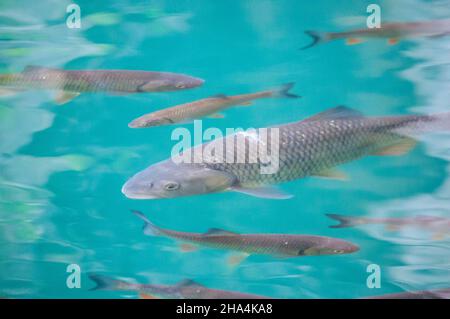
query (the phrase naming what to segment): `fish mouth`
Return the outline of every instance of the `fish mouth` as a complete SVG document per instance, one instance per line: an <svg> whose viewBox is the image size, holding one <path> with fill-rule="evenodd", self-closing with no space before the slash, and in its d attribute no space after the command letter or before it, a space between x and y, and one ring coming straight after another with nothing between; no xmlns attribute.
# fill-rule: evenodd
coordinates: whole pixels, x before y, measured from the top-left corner
<svg viewBox="0 0 450 319"><path fill-rule="evenodd" d="M191 83L190 83L185 87L188 88L194 88L200 86L204 84L205 80L198 78L192 78Z"/></svg>
<svg viewBox="0 0 450 319"><path fill-rule="evenodd" d="M142 128L145 126L143 125L139 122L140 121L135 120L131 121L129 124L128 122L128 127L131 128Z"/></svg>
<svg viewBox="0 0 450 319"><path fill-rule="evenodd" d="M136 192L130 189L130 188L127 182L122 188L121 191L127 198L132 199L142 199L140 200L149 199L155 199L160 198L149 194Z"/></svg>
<svg viewBox="0 0 450 319"><path fill-rule="evenodd" d="M200 85L204 84L205 80L198 78L194 78L194 83L198 85Z"/></svg>
<svg viewBox="0 0 450 319"><path fill-rule="evenodd" d="M346 249L347 254L348 253L352 253L356 252L360 250L360 247L356 245L352 245Z"/></svg>

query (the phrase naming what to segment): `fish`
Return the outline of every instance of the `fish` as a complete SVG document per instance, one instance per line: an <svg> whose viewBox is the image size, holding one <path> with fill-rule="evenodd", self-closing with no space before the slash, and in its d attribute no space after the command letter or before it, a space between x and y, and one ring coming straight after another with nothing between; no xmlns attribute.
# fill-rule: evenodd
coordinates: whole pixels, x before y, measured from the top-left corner
<svg viewBox="0 0 450 319"><path fill-rule="evenodd" d="M11 91L19 91L29 89L37 89L54 90L58 91L56 98L56 104L65 104L80 94L86 92L111 92L117 94L123 94L172 91L194 88L201 85L205 82L201 79L186 75L164 72L125 70L67 70L37 66L27 66L21 73L0 74L0 89L5 94Z"/></svg>
<svg viewBox="0 0 450 319"><path fill-rule="evenodd" d="M234 133L194 147L148 167L128 179L122 187L122 193L127 197L133 199L151 199L168 198L231 191L267 199L288 199L294 196L275 186L281 183L311 176L341 180L349 179L346 174L336 169L336 166L370 155L402 155L413 149L416 144L415 134L439 130L448 131L450 127L450 113L431 115L412 115L381 117L367 117L357 111L344 106L338 106L301 121L266 128ZM203 155L198 161L180 161L178 156L185 156L193 153ZM274 154L269 160L259 151L265 148ZM218 150L217 154L222 153L222 157L208 154L211 149Z"/></svg>
<svg viewBox="0 0 450 319"><path fill-rule="evenodd" d="M364 299L450 299L450 288L446 288L442 289L429 290L415 291L410 291L398 293L388 294L376 296L372 296L363 298Z"/></svg>
<svg viewBox="0 0 450 319"><path fill-rule="evenodd" d="M329 217L340 222L340 224L329 226L331 228L343 228L371 224L382 224L389 230L398 230L405 227L415 227L426 230L431 231L435 239L441 239L450 234L450 219L444 217L434 216L418 215L413 217L401 218L372 218L366 217L346 216L335 214L325 214Z"/></svg>
<svg viewBox="0 0 450 319"><path fill-rule="evenodd" d="M142 299L218 299L269 299L269 297L253 294L207 288L201 284L189 279L184 280L174 285L135 284L101 275L91 273L87 276L97 284L91 291L102 290L132 291L136 291Z"/></svg>
<svg viewBox="0 0 450 319"><path fill-rule="evenodd" d="M309 44L300 49L303 50L317 45L318 44L340 39L346 39L346 42L349 46L363 42L363 39L374 38L387 38L390 45L394 45L398 43L400 39L416 37L440 37L450 35L450 19L442 19L440 20L391 23L383 23L380 28L364 28L355 30L340 32L320 32L308 30L304 32L311 37L313 41Z"/></svg>
<svg viewBox="0 0 450 319"><path fill-rule="evenodd" d="M146 114L135 119L128 124L129 128L141 128L166 125L171 125L177 123L184 123L207 116L219 118L223 116L219 112L236 105L249 105L254 99L283 97L294 98L300 97L288 91L294 86L294 83L288 83L279 88L253 93L230 96L224 95L218 95L203 99L171 107L154 112Z"/></svg>
<svg viewBox="0 0 450 319"><path fill-rule="evenodd" d="M182 232L161 228L153 224L143 213L134 210L133 213L144 221L144 234L152 236L162 236L198 245L220 249L227 249L247 254L260 254L281 257L289 257L348 254L359 250L358 246L350 242L335 238L307 235L275 234L264 233L258 234L242 234L217 228L212 228L204 233L200 233ZM231 264L236 263L230 260Z"/></svg>

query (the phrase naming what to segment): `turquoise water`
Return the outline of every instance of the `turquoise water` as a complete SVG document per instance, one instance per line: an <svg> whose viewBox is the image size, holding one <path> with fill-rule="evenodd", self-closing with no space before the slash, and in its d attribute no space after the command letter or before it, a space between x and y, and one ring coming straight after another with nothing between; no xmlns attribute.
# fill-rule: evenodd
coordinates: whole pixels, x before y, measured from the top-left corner
<svg viewBox="0 0 450 319"><path fill-rule="evenodd" d="M448 112L450 96L450 38L428 39L416 38L391 46L384 40L373 40L352 47L338 40L300 52L310 40L303 32L308 29L330 31L364 27L367 6L371 1L231 1L126 1L106 2L80 1L82 29L68 29L65 22L67 1L4 1L0 5L0 67L3 72L17 72L31 64L73 69L138 69L185 73L207 80L202 87L178 92L121 96L85 93L63 107L55 105L51 92L31 91L0 98L0 296L15 298L136 298L135 292L88 292L94 285L86 275L93 272L143 283L173 284L187 277L209 287L264 295L280 298L353 298L413 290L446 288L450 286L450 239L434 240L429 233L413 228L393 232L376 225L357 228L330 229L335 222L326 217L326 213L375 217L405 217L420 214L449 217L450 207L449 151L450 137L444 134L426 135L411 153L398 157L369 157L346 164L341 168L351 177L348 182L309 178L286 183L282 187L296 196L282 201L262 199L235 193L224 193L164 200L142 201L128 199L121 194L122 184L136 172L169 156L174 142L169 139L174 126L134 130L127 127L129 121L147 112L217 94L236 94L256 91L295 81L294 92L304 96L301 100L287 99L259 100L249 107L238 107L227 110L225 119L204 119L203 127L261 127L298 120L337 105L346 105L370 115ZM355 254L281 259L268 256L251 256L234 268L227 265L228 251L203 249L188 253L180 252L174 240L143 236L141 221L130 213L130 209L142 210L158 225L177 230L199 232L215 227L243 233L261 232L323 235L341 238L358 244L362 249ZM383 21L405 21L450 18L448 1L403 0L399 1L380 1ZM81 289L68 289L66 266L76 263L81 267ZM370 263L381 266L381 288L368 289L366 268Z"/></svg>

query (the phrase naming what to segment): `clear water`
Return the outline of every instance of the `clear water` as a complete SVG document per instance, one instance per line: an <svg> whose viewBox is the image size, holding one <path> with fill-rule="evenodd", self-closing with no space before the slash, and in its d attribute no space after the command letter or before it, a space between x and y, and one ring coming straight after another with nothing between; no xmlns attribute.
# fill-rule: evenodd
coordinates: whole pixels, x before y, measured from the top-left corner
<svg viewBox="0 0 450 319"><path fill-rule="evenodd" d="M225 119L204 119L204 127L261 127L298 120L336 105L344 104L371 115L448 112L450 96L450 38L408 40L391 47L382 39L348 47L340 40L303 51L298 49L311 40L302 32L307 29L332 31L364 26L366 6L373 1L224 1L80 1L82 24L81 30L67 29L65 22L67 1L34 1L3 0L0 4L0 67L2 72L18 72L30 64L76 69L127 69L160 70L190 74L207 80L203 87L179 92L122 96L86 94L61 107L54 105L51 92L29 91L0 99L0 296L15 298L70 298L137 297L133 292L92 292L88 271L142 282L171 284L188 277L209 287L260 294L280 298L351 298L413 290L447 288L450 284L449 239L434 241L430 234L414 228L392 233L379 226L342 229L329 229L333 223L324 213L378 217L424 214L450 217L449 135L425 136L414 151L402 157L368 157L343 166L351 180L343 182L309 178L284 184L282 188L297 195L292 199L283 201L265 200L234 193L187 197L169 200L141 201L127 199L121 193L121 186L132 174L170 155L172 126L133 131L126 126L130 120L150 111L220 93L235 94L254 91L293 81L302 100L260 100L252 106L227 110ZM348 255L279 259L268 256L252 256L233 269L226 264L229 252L209 248L182 254L175 242L166 238L151 238L143 235L140 222L129 209L141 209L157 224L172 229L200 232L213 226L244 233L266 232L322 235L342 238L361 245L361 251ZM450 17L448 1L403 0L399 1L381 1L382 19L393 21L427 20ZM66 267L73 263L81 265L81 289L68 289ZM381 289L368 289L366 267L373 263L381 265Z"/></svg>

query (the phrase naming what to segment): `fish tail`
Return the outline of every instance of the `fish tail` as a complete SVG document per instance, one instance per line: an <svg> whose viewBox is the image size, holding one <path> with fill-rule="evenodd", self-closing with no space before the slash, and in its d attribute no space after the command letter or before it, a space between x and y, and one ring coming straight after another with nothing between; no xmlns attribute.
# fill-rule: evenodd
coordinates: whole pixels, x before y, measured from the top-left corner
<svg viewBox="0 0 450 319"><path fill-rule="evenodd" d="M7 83L8 75L6 74L0 74L0 85L8 84Z"/></svg>
<svg viewBox="0 0 450 319"><path fill-rule="evenodd" d="M294 94L289 92L293 87L295 84L294 82L289 82L291 83L287 83L278 88L273 90L272 93L272 97L295 98L300 98L301 96Z"/></svg>
<svg viewBox="0 0 450 319"><path fill-rule="evenodd" d="M90 289L91 291L100 290L136 290L138 289L138 285L125 282L125 281L114 279L106 276L90 273L92 274L88 274L89 278L96 283L96 286Z"/></svg>
<svg viewBox="0 0 450 319"><path fill-rule="evenodd" d="M157 236L161 234L161 229L152 223L142 212L135 210L131 210L133 214L134 214L138 217L144 221L144 226L143 228L144 234L151 236Z"/></svg>
<svg viewBox="0 0 450 319"><path fill-rule="evenodd" d="M325 214L329 217L340 222L339 224L330 226L328 227L333 228L340 228L353 227L359 225L364 224L367 222L362 218L345 216L336 214Z"/></svg>
<svg viewBox="0 0 450 319"><path fill-rule="evenodd" d="M409 136L415 136L416 133L439 132L443 132L450 131L450 112L441 113L430 115L416 116L412 116L413 120L410 125L406 125L396 130L397 133Z"/></svg>
<svg viewBox="0 0 450 319"><path fill-rule="evenodd" d="M324 42L327 42L329 39L328 34L324 32L320 32L308 30L304 32L312 38L312 42L309 44L301 48L300 50L304 50L312 47Z"/></svg>
<svg viewBox="0 0 450 319"><path fill-rule="evenodd" d="M428 130L445 131L450 131L450 112L446 112L444 113L436 114L430 116L432 120L433 123Z"/></svg>

